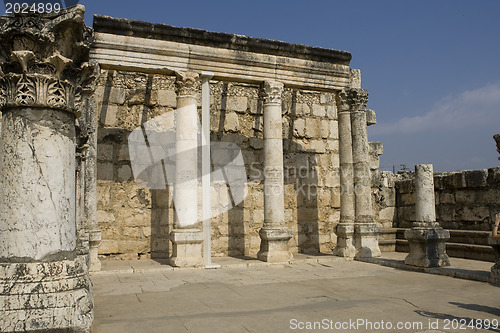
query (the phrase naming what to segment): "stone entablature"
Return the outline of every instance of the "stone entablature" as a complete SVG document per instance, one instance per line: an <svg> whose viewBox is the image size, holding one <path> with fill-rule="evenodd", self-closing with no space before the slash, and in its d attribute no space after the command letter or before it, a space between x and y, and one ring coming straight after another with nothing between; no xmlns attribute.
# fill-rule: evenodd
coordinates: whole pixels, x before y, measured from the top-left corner
<svg viewBox="0 0 500 333"><path fill-rule="evenodd" d="M197 72L208 71L214 73L214 80L223 80L253 83L260 83L267 80L279 81L288 86L327 90L340 89L350 86L351 78L349 63L352 56L347 52L243 36L223 33L216 33L195 29L175 27L101 16L94 16L95 42L91 57L100 64L102 68L141 72L193 71Z"/></svg>

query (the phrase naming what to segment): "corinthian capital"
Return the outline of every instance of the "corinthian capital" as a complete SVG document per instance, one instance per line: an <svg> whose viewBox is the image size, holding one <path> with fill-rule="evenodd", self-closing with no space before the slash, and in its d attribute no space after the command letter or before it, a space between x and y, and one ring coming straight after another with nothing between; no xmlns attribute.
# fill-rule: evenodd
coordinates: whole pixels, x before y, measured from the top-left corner
<svg viewBox="0 0 500 333"><path fill-rule="evenodd" d="M264 103L267 104L272 103L276 103L281 104L282 95L284 88L284 84L280 82L272 81L265 81L262 88L262 94L264 99Z"/></svg>
<svg viewBox="0 0 500 333"><path fill-rule="evenodd" d="M57 13L31 13L0 16L0 80L0 108L25 107L45 107L63 110L79 116L80 111L81 90L93 85L96 78L96 70L89 71L89 52L92 39L93 31L84 25L84 6L79 5L70 8L64 9Z"/></svg>
<svg viewBox="0 0 500 333"><path fill-rule="evenodd" d="M336 98L337 104L339 111L362 111L366 110L366 106L368 99L368 91L363 89L355 88L349 88L343 90L337 94Z"/></svg>
<svg viewBox="0 0 500 333"><path fill-rule="evenodd" d="M199 74L194 72L184 72L178 71L180 72L176 72L177 80L176 79L177 95L180 96L194 96L198 92L200 84Z"/></svg>

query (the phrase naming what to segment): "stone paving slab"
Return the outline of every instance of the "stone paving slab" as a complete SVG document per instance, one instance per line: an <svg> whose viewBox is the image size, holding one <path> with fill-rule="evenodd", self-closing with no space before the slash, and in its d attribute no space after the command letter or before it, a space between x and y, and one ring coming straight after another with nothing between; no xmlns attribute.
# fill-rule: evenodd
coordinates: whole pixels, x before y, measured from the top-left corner
<svg viewBox="0 0 500 333"><path fill-rule="evenodd" d="M303 256L297 256L294 264L271 265L257 262L248 265L248 261L236 258L215 258L214 262L221 263L222 269L173 269L169 266L147 261L140 263L128 261L104 262L104 272L93 275L95 299L95 318L93 333L134 332L314 332L326 331L333 332L500 332L500 329L453 329L452 323L482 319L500 320L500 300L498 287L485 283L398 269L359 261L351 261L331 256ZM374 325L379 325L403 323L414 327L398 329L375 329ZM307 325L324 325L317 329ZM335 327L335 325L353 325L358 326Z"/></svg>

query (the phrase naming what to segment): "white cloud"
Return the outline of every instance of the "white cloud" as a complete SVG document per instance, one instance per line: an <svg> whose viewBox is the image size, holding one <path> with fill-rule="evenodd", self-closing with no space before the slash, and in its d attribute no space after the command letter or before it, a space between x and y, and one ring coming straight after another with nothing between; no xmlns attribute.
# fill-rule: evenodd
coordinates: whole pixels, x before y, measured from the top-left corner
<svg viewBox="0 0 500 333"><path fill-rule="evenodd" d="M457 96L447 96L435 105L432 110L420 116L408 117L402 118L392 123L379 123L370 129L370 135L382 135L400 133L412 133L465 128L470 126L485 125L493 123L500 123L500 82L488 84L480 88L463 92Z"/></svg>

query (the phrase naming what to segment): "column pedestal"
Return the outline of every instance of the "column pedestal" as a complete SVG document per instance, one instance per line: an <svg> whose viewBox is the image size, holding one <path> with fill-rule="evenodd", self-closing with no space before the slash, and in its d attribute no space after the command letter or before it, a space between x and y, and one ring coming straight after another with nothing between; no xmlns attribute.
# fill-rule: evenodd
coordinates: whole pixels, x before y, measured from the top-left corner
<svg viewBox="0 0 500 333"><path fill-rule="evenodd" d="M433 174L433 169L431 164L415 165L416 204L416 220L413 224L412 229L405 231L405 238L408 240L410 249L409 255L405 259L405 263L409 265L423 267L441 267L450 265L449 257L446 253L446 247L445 243L450 237L449 231L442 229L435 217L435 204Z"/></svg>
<svg viewBox="0 0 500 333"><path fill-rule="evenodd" d="M450 265L450 261L446 251L445 241L450 238L449 231L442 229L439 225L434 228L413 228L409 230L406 230L404 236L408 240L410 249L409 254L405 259L405 263L409 265L423 267L441 267Z"/></svg>
<svg viewBox="0 0 500 333"><path fill-rule="evenodd" d="M380 230L380 226L375 223L361 223L355 225L355 247L357 252L356 255L357 258L365 258L378 257L382 254L379 248L378 237Z"/></svg>
<svg viewBox="0 0 500 333"><path fill-rule="evenodd" d="M353 258L356 254L356 249L354 243L354 237L355 231L354 224L339 223L336 229L337 239L337 243L336 247L333 251L333 255L348 258Z"/></svg>
<svg viewBox="0 0 500 333"><path fill-rule="evenodd" d="M172 255L170 259L170 265L178 267L188 267L203 266L203 259L201 255L202 250L203 236L202 232L198 229L174 229L170 234L170 239L173 245L172 248Z"/></svg>
<svg viewBox="0 0 500 333"><path fill-rule="evenodd" d="M287 262L292 259L292 255L289 250L289 246L288 243L293 235L291 231L287 228L279 228L275 229L271 228L262 228L259 233L261 239L261 243L260 250L258 253L258 259L268 262Z"/></svg>

